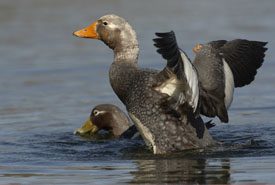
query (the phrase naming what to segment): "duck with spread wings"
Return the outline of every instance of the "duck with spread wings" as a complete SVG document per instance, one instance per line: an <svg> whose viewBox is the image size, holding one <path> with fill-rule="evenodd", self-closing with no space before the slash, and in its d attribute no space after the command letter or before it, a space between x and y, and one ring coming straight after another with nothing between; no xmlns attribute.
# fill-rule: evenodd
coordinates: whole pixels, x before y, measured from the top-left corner
<svg viewBox="0 0 275 185"><path fill-rule="evenodd" d="M218 71L223 70L214 77L221 78L221 82L217 85L219 89L212 91L212 87L208 87L203 72L210 73L213 71L205 71L199 64L205 61L212 62L212 59L208 60L209 54L199 60L199 54L203 47L195 49L197 54L193 65L187 56L178 46L175 35L173 31L165 33L156 33L157 37L154 41L157 48L157 52L168 62L162 71L145 68L141 68L137 65L139 49L136 33L129 23L119 16L113 15L105 15L88 27L73 33L77 37L98 39L102 41L114 51L114 60L110 67L109 78L112 87L117 96L125 105L129 115L141 134L146 143L153 148L154 154L162 154L191 149L204 148L215 144L211 136L205 126L200 116L200 112L211 117L217 116L221 118L220 112L226 111L226 115L223 121L227 122L227 109L223 110L224 103L219 102L227 98L220 91L224 91L226 85L225 74L227 69L222 68L223 64L215 64L211 67ZM210 106L216 107L212 112L208 110L207 100L211 100ZM223 61L222 55L222 52L219 59ZM232 70L233 75L235 75L235 70ZM214 47L221 47L219 42L218 46ZM244 66L249 65L245 63Z"/></svg>

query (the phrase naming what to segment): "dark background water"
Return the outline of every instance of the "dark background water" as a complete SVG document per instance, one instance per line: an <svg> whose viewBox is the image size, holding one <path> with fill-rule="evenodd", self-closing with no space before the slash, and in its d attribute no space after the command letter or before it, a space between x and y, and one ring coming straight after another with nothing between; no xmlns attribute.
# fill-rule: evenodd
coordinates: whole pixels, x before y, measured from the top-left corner
<svg viewBox="0 0 275 185"><path fill-rule="evenodd" d="M275 165L275 104L275 62L274 49L275 45L274 34L275 4L274 0L235 0L231 1L221 0L188 0L184 1L178 0L171 1L159 0L147 1L105 0L95 1L83 0L79 1L65 0L0 0L0 157L0 183L47 184L77 184L156 183L274 183ZM72 32L87 26L100 17L111 12L126 18L137 32L140 43L139 65L159 69L165 65L165 61L156 53L152 43L155 32L175 30L180 46L193 59L192 48L197 44L219 39L228 39L243 38L253 40L268 41L268 49L264 64L258 72L256 79L251 85L240 89L236 89L233 103L229 112L230 124L219 124L218 120L214 120L218 125L210 130L215 139L229 143L224 147L209 151L193 153L185 152L178 155L154 156L139 142L126 140L86 140L71 133L87 119L91 110L95 105L103 103L112 103L124 108L112 91L108 81L108 70L113 58L112 51L99 41L72 37Z"/></svg>

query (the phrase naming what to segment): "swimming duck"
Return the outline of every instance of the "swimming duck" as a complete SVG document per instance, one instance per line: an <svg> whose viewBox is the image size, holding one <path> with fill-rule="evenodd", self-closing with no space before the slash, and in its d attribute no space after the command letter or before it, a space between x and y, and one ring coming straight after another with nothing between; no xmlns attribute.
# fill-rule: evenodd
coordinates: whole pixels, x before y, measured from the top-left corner
<svg viewBox="0 0 275 185"><path fill-rule="evenodd" d="M97 133L98 131L103 130L109 131L113 137L111 138L121 138L136 139L140 139L140 135L138 131L135 126L136 125L131 125L131 123L128 117L121 109L114 105L110 104L101 104L94 107L87 121L79 128L72 133L74 134L87 135L93 135ZM209 129L215 126L211 119L210 121L206 122L205 124L207 129Z"/></svg>
<svg viewBox="0 0 275 185"><path fill-rule="evenodd" d="M156 33L158 38L154 39L155 45L158 49L157 51L168 62L162 71L144 68L140 68L137 64L139 49L136 33L129 23L119 16L111 14L103 16L88 27L78 31L74 32L74 35L80 37L98 39L102 41L114 51L114 60L110 68L109 75L109 79L112 87L117 96L125 105L130 117L138 129L142 136L148 146L152 146L154 154L162 154L191 149L205 148L216 143L212 138L205 126L199 114L203 106L199 100L201 95L199 78L196 69L187 56L184 51L180 50L178 47L175 35L173 31L165 33Z"/></svg>
<svg viewBox="0 0 275 185"><path fill-rule="evenodd" d="M80 135L88 134L92 135L96 133L100 130L106 130L110 132L113 136L115 138L129 138L133 139L138 138L139 134L135 126L131 124L130 120L127 116L121 109L114 105L110 104L101 104L94 107L88 119L85 124L84 124L78 129L73 132L75 134L82 134Z"/></svg>

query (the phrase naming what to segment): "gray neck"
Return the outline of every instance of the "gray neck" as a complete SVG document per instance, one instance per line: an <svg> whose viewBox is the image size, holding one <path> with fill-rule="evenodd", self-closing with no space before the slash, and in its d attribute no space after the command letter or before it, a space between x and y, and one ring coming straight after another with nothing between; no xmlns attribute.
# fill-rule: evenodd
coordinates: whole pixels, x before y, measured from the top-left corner
<svg viewBox="0 0 275 185"><path fill-rule="evenodd" d="M119 40L118 44L114 47L114 63L124 63L124 62L133 64L137 64L138 56L139 52L139 48L138 41L136 36L136 32L132 29L128 28L126 31L122 31L120 34Z"/></svg>
<svg viewBox="0 0 275 185"><path fill-rule="evenodd" d="M136 47L131 47L123 48L119 50L118 51L114 50L114 63L123 63L127 62L125 63L137 64L138 57L139 51L139 50L138 46L134 46Z"/></svg>

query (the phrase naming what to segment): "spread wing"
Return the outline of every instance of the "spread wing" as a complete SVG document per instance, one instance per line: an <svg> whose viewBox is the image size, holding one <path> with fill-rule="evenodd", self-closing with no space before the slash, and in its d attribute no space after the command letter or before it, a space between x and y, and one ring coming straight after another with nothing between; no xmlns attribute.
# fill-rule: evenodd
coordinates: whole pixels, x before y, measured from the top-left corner
<svg viewBox="0 0 275 185"><path fill-rule="evenodd" d="M265 46L268 42L251 41L243 39L236 39L228 42L224 40L213 41L209 43L213 48L218 49L233 73L235 87L241 87L250 84L254 79L258 69L262 64L264 60L266 50Z"/></svg>
<svg viewBox="0 0 275 185"><path fill-rule="evenodd" d="M190 60L187 56L178 46L175 35L173 31L165 33L156 33L157 39L153 39L157 48L157 52L162 55L163 58L167 60L167 64L163 70L158 74L157 79L157 83L155 87L156 90L169 96L168 102L175 110L179 110L188 107L190 107L194 113L197 109L199 97L199 93L198 80L197 73Z"/></svg>

